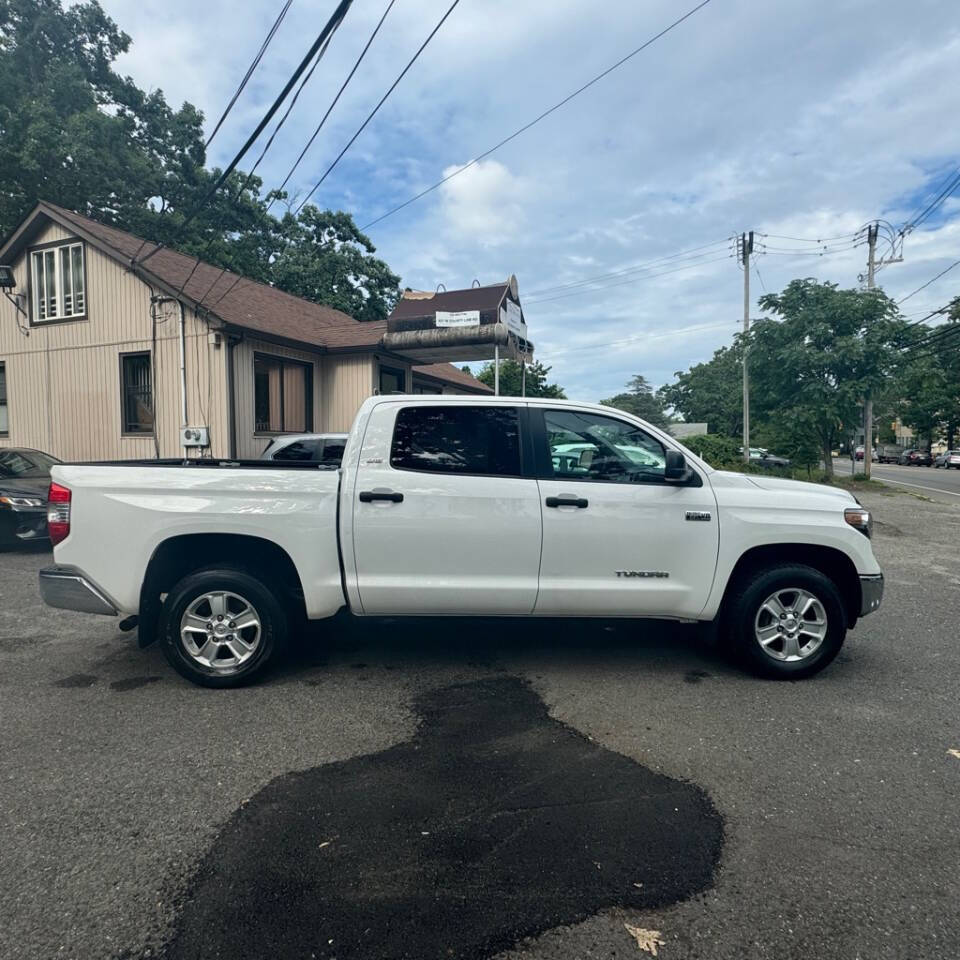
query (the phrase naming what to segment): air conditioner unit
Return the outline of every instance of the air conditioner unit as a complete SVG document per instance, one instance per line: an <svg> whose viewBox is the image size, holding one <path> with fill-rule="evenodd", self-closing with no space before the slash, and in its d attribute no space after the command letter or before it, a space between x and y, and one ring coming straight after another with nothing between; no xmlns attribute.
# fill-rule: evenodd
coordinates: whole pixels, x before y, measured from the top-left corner
<svg viewBox="0 0 960 960"><path fill-rule="evenodd" d="M205 447L209 446L209 428L206 426L188 426L181 428L180 434L181 438L181 445L184 447Z"/></svg>

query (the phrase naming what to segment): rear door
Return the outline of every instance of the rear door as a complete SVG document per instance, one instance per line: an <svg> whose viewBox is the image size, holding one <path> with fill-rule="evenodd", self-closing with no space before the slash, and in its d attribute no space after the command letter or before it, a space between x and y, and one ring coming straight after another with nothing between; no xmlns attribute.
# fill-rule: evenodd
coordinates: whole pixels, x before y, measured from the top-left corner
<svg viewBox="0 0 960 960"><path fill-rule="evenodd" d="M662 616L696 617L705 605L711 589L716 566L719 539L715 497L707 480L693 467L686 483L667 482L664 477L665 446L659 439L624 418L585 410L530 406L530 417L543 509L543 541L537 615Z"/></svg>
<svg viewBox="0 0 960 960"><path fill-rule="evenodd" d="M507 615L530 614L535 604L540 556L541 520L540 494L529 458L521 454L521 424L527 413L521 404L508 405L397 401L375 406L364 436L352 498L354 553L359 597L365 614L448 614Z"/></svg>

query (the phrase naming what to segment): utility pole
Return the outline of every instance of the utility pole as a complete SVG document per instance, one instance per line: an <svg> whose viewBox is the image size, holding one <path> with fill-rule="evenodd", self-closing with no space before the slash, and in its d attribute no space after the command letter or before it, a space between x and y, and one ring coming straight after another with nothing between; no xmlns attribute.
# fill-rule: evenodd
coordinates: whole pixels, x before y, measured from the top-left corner
<svg viewBox="0 0 960 960"><path fill-rule="evenodd" d="M873 403L872 393L868 385L864 400L864 475L869 480L871 476L872 455ZM867 235L868 244L867 289L872 291L875 287L875 255L880 223L869 224Z"/></svg>
<svg viewBox="0 0 960 960"><path fill-rule="evenodd" d="M749 333L750 303L749 281L750 269L750 256L753 252L754 242L754 232L741 234L740 243L740 250L744 276L744 306L743 331L745 336ZM749 463L750 458L749 381L747 351L746 344L744 344L743 357L743 455L745 463Z"/></svg>

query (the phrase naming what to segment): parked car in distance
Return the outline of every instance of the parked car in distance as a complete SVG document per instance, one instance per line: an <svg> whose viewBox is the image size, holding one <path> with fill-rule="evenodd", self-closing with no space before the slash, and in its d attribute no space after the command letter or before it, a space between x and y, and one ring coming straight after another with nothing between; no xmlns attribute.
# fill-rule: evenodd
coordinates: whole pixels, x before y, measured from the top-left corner
<svg viewBox="0 0 960 960"><path fill-rule="evenodd" d="M933 459L929 450L924 450L913 448L903 451L899 462L901 465L932 467Z"/></svg>
<svg viewBox="0 0 960 960"><path fill-rule="evenodd" d="M854 459L857 461L863 461L865 449L863 445L859 445L855 448L854 455ZM875 447L871 452L871 458L872 462L877 462L879 458L877 449Z"/></svg>
<svg viewBox="0 0 960 960"><path fill-rule="evenodd" d="M877 460L881 463L899 463L904 450L902 446L895 444L881 444L877 449Z"/></svg>
<svg viewBox="0 0 960 960"><path fill-rule="evenodd" d="M50 470L59 460L43 452L25 448L2 448L0 452L0 547L7 547L19 544L48 539L47 520L47 495L50 482Z"/></svg>
<svg viewBox="0 0 960 960"><path fill-rule="evenodd" d="M750 448L750 463L764 468L788 468L791 464L790 460L776 455L763 448Z"/></svg>
<svg viewBox="0 0 960 960"><path fill-rule="evenodd" d="M40 571L40 593L51 606L124 617L124 630L137 624L142 647L157 640L173 668L195 683L215 687L236 686L261 674L303 620L327 620L323 633L337 632L343 608L359 616L608 617L716 622L726 645L757 673L797 680L817 672L835 657L849 628L880 606L884 579L871 547L872 516L847 490L763 474L716 471L664 431L621 411L602 406L536 398L379 395L366 400L356 416L339 470L318 470L306 461L146 461L54 467L49 498L55 564Z"/></svg>
<svg viewBox="0 0 960 960"><path fill-rule="evenodd" d="M960 450L955 449L945 451L936 457L933 464L935 468L943 467L947 469L953 468L960 469Z"/></svg>
<svg viewBox="0 0 960 960"><path fill-rule="evenodd" d="M262 460L314 463L323 468L338 469L341 463L348 435L341 433L329 433L319 434L290 434L276 437L268 443L261 456Z"/></svg>

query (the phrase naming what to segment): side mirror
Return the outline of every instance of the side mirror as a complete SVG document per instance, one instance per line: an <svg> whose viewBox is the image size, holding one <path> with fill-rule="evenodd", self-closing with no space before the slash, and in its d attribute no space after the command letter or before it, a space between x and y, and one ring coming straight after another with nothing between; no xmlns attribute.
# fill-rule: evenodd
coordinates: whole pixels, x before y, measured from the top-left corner
<svg viewBox="0 0 960 960"><path fill-rule="evenodd" d="M684 455L678 451L667 449L665 459L664 479L668 481L681 481L685 479L688 473L688 469Z"/></svg>

